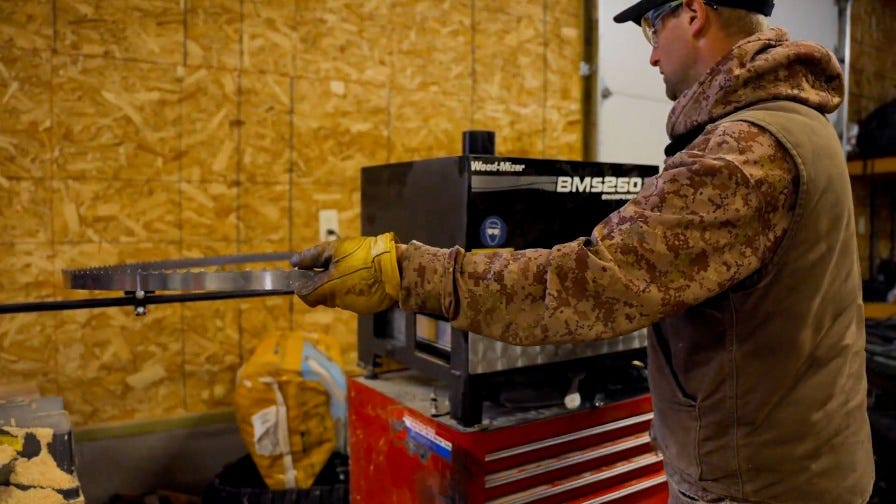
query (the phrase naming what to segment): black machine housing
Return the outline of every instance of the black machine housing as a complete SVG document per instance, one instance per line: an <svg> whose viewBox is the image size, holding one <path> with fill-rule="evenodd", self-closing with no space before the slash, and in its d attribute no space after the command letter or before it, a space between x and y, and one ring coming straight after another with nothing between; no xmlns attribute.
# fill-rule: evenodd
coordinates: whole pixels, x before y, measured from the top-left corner
<svg viewBox="0 0 896 504"><path fill-rule="evenodd" d="M404 244L414 240L433 246L447 248L457 245L468 251L545 248L590 235L596 224L631 199L658 170L658 166L495 156L493 152L493 133L465 132L463 155L363 167L361 183L361 232L369 236L392 230ZM608 374L620 360L630 364L632 358L617 359L622 354L643 351L643 344L608 345L597 350L571 346L551 360L544 357L544 347L515 347L452 328L446 321L427 315L407 313L397 308L375 314L359 316L359 363L373 377L383 356L440 380L448 385L451 417L466 427L482 422L483 401L497 401L507 397L505 385L528 381L545 386L558 380L557 387L569 387L570 375L591 371L596 381L604 384L614 380Z"/></svg>

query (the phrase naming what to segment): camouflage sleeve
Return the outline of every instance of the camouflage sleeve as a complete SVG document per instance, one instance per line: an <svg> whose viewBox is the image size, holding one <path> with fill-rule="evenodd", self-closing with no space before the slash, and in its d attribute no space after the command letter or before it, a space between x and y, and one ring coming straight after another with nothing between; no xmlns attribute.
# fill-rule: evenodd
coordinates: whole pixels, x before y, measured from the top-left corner
<svg viewBox="0 0 896 504"><path fill-rule="evenodd" d="M663 173L648 181L636 197L596 226L591 236L550 248L508 252L468 253L459 248L439 249L412 242L403 253L401 307L407 311L434 313L447 317L456 327L518 345L559 343L611 337L638 329L719 293L751 275L774 255L793 214L799 180L798 170L788 151L768 132L747 122L731 122L709 128L686 150L668 159Z"/></svg>

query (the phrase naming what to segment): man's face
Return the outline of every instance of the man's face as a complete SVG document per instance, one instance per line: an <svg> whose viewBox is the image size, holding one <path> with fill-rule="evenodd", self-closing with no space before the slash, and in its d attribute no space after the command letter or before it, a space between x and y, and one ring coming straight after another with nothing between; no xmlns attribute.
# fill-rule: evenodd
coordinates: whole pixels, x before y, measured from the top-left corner
<svg viewBox="0 0 896 504"><path fill-rule="evenodd" d="M694 52L690 44L691 39L688 35L689 26L687 9L678 7L663 16L656 25L654 29L654 39L656 43L653 47L650 58L650 64L658 68L663 78L666 89L666 95L669 99L674 101L695 82L692 74L695 67Z"/></svg>

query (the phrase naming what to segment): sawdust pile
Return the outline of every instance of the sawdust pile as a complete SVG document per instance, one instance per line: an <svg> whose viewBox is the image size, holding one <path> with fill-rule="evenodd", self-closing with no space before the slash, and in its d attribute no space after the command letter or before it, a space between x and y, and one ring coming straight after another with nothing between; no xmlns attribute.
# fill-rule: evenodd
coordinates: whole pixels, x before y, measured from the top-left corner
<svg viewBox="0 0 896 504"><path fill-rule="evenodd" d="M71 502L67 502L61 495L52 489L40 488L21 490L15 487L0 487L0 503L5 504L71 504ZM84 502L82 500L75 502Z"/></svg>
<svg viewBox="0 0 896 504"><path fill-rule="evenodd" d="M0 444L0 467L4 466L14 459L17 455L16 451L11 447L6 445Z"/></svg>
<svg viewBox="0 0 896 504"><path fill-rule="evenodd" d="M53 439L53 428L26 428L6 427L3 429L24 444L26 434L35 435L41 446L39 454L31 459L20 457L15 449L6 445L0 445L0 466L11 464L12 468L9 478L9 483L33 488L22 490L13 486L0 486L0 504L14 504L18 503L41 504L66 503L84 503L83 497L80 496L74 500L67 500L56 490L70 490L79 488L79 482L74 476L60 469L49 450L49 445Z"/></svg>

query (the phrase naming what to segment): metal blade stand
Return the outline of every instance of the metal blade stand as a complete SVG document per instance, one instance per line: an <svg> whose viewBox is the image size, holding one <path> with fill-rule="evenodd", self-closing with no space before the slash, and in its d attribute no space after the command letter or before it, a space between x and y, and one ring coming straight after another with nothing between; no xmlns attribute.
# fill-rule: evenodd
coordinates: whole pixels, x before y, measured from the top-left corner
<svg viewBox="0 0 896 504"><path fill-rule="evenodd" d="M133 306L135 315L146 315L148 305L281 295L292 295L295 290L313 277L314 272L294 269L289 262L295 253L289 252L232 255L121 264L62 270L63 283L66 288L91 291L121 291L122 297L103 297L0 304L0 314L38 312L125 306ZM248 269L252 264L285 262L284 269ZM179 292L162 294L158 292Z"/></svg>

